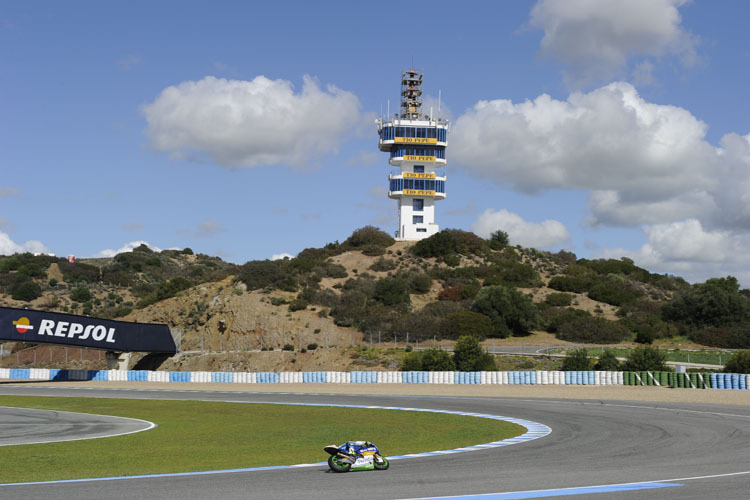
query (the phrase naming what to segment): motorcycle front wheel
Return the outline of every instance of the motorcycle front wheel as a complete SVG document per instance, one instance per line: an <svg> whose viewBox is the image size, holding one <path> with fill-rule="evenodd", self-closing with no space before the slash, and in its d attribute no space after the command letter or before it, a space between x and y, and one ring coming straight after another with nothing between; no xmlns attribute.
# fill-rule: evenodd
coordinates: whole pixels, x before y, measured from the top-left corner
<svg viewBox="0 0 750 500"><path fill-rule="evenodd" d="M328 464L331 470L338 473L347 472L351 469L351 464L342 462L338 456L330 456L328 459Z"/></svg>
<svg viewBox="0 0 750 500"><path fill-rule="evenodd" d="M379 457L383 460L381 464L376 461L374 461L374 468L377 470L387 470L389 467L389 462L387 458L385 457Z"/></svg>

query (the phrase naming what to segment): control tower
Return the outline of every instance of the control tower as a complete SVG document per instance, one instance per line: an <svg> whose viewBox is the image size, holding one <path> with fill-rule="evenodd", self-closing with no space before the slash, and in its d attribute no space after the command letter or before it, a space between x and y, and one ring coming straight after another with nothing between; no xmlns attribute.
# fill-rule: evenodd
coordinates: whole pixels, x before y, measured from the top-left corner
<svg viewBox="0 0 750 500"><path fill-rule="evenodd" d="M397 201L398 211L398 228L395 232L396 240L419 240L430 236L440 231L435 219L435 201L445 199L445 187L446 177L443 169L447 163L445 153L450 122L433 116L431 108L428 115L422 112L422 72L412 69L402 73L400 113L376 120L379 137L379 150L390 153L389 166L398 168L392 170L389 176L390 183L388 197Z"/></svg>

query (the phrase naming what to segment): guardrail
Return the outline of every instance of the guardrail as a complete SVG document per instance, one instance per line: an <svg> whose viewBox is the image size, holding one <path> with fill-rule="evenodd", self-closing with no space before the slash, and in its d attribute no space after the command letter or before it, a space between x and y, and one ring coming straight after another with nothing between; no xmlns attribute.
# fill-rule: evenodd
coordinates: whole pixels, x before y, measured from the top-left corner
<svg viewBox="0 0 750 500"><path fill-rule="evenodd" d="M204 371L180 372L136 370L125 371L115 370L77 370L26 368L0 368L0 379L52 381L121 381L205 383L272 384L296 384L319 383L344 384L442 384L465 385L623 385L658 386L678 388L747 390L750 386L750 375L721 373L681 373L644 371L634 372L576 371L485 371L480 372L366 371L337 372L333 371L295 372L208 372Z"/></svg>

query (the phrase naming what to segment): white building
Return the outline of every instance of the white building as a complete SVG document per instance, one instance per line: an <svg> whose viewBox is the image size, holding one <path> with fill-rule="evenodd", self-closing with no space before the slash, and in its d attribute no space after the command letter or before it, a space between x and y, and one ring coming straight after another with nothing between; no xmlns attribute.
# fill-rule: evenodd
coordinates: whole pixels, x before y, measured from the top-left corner
<svg viewBox="0 0 750 500"><path fill-rule="evenodd" d="M435 220L435 201L444 199L446 177L443 169L447 163L445 153L449 128L449 122L440 118L433 118L431 109L429 115L422 114L422 73L413 69L402 73L401 88L401 110L393 116L376 120L379 136L379 150L390 153L389 165L399 168L391 171L389 177L390 184L388 196L397 201L398 211L398 228L395 233L396 240L418 240L431 236L439 231L439 227Z"/></svg>

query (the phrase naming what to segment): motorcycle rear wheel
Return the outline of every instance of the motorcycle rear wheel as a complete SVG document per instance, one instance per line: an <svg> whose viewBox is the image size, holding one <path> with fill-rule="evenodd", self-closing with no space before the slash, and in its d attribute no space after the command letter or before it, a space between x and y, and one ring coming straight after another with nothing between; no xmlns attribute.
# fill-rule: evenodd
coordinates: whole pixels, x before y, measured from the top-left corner
<svg viewBox="0 0 750 500"><path fill-rule="evenodd" d="M348 472L351 468L351 464L341 462L337 456L330 456L328 459L328 464L331 470L338 473Z"/></svg>
<svg viewBox="0 0 750 500"><path fill-rule="evenodd" d="M388 469L390 464L389 463L388 459L386 457L382 457L380 458L384 461L381 463L376 462L378 461L374 461L374 468L377 470L386 470Z"/></svg>

